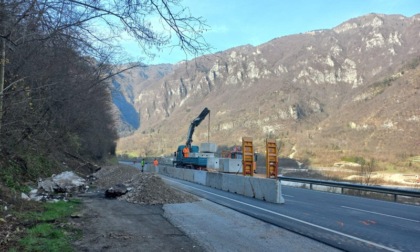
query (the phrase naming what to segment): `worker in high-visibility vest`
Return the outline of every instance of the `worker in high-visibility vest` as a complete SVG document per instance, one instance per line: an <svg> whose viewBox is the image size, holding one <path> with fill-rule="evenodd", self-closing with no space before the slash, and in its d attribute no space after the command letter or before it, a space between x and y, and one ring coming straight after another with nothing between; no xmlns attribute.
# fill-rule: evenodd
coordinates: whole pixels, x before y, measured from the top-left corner
<svg viewBox="0 0 420 252"><path fill-rule="evenodd" d="M189 148L186 146L184 147L182 153L183 151L183 156L185 157L189 157Z"/></svg>

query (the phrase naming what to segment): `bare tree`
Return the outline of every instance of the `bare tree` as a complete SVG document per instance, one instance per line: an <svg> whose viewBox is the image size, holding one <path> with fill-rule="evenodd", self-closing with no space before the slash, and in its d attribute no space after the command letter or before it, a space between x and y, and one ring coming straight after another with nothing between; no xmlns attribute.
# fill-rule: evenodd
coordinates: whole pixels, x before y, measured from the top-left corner
<svg viewBox="0 0 420 252"><path fill-rule="evenodd" d="M360 170L361 182L363 184L370 185L371 180L373 172L376 170L376 163L375 159L371 158L369 162L364 162L360 164L361 166Z"/></svg>
<svg viewBox="0 0 420 252"><path fill-rule="evenodd" d="M54 46L63 43L67 44L81 55L93 57L100 65L116 61L121 54L113 41L122 34L126 33L134 38L143 49L144 55L153 56L153 49L159 49L170 46L178 46L183 49L186 54L196 56L207 51L209 47L202 35L203 31L207 28L202 18L192 16L188 8L181 6L179 0L132 0L110 1L84 0L67 0L51 1L47 0L15 1L2 0L0 4L0 11L2 15L0 22L0 35L2 56L12 52L5 48L9 48L13 51L25 44L31 44L37 41L46 46ZM112 70L100 80L105 80L115 74ZM4 67L6 61L9 57L3 56L1 66ZM3 92L4 82L3 80L0 86L0 92ZM140 64L131 64L128 68L142 65ZM1 81L5 73L0 70ZM8 80L9 84L18 79ZM0 96L0 106L3 100ZM157 22L153 22L156 18ZM17 76L21 78L25 76Z"/></svg>
<svg viewBox="0 0 420 252"><path fill-rule="evenodd" d="M112 116L110 112L111 100L109 89L109 79L124 70L143 65L137 62L117 68L113 65L127 58L113 41L124 33L134 37L141 47L145 56L153 56L154 51L170 46L180 46L186 54L196 56L205 52L209 48L202 35L206 28L204 21L191 15L188 9L180 5L180 0L132 0L110 1L84 0L0 0L0 49L1 53L0 82L0 148L10 153L33 153L41 155L61 150L99 160L108 154L115 152L115 141L117 137Z"/></svg>

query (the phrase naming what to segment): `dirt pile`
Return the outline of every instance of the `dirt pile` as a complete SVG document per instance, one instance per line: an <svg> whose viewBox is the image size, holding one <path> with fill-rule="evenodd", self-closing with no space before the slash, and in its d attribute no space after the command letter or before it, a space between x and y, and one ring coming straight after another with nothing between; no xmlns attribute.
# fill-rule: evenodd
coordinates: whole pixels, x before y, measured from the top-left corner
<svg viewBox="0 0 420 252"><path fill-rule="evenodd" d="M104 167L94 175L97 179L91 184L99 189L107 189L118 184L123 184L129 189L128 193L122 196L118 197L118 200L122 200L136 204L146 204L150 205L180 203L197 201L197 198L189 194L175 190L167 185L165 183L160 177L155 174L149 173L143 173L138 169L134 167L123 165L116 166L108 166Z"/></svg>

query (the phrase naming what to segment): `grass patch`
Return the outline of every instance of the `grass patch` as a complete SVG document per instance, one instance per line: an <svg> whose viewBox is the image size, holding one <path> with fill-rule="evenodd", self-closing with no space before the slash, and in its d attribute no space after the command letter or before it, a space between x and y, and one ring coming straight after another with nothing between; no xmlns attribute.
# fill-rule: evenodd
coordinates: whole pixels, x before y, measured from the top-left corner
<svg viewBox="0 0 420 252"><path fill-rule="evenodd" d="M68 226L66 226L67 220L72 214L80 208L80 201L76 200L69 201L61 201L54 203L43 203L42 211L36 210L18 214L18 217L29 226L25 235L18 243L20 247L11 249L10 251L17 251L21 250L26 251L49 251L53 252L58 251L62 252L73 251L71 241L78 236L78 231Z"/></svg>
<svg viewBox="0 0 420 252"><path fill-rule="evenodd" d="M45 211L39 212L33 212L27 213L26 219L31 219L35 220L39 222L46 222L59 221L65 219L71 215L71 214L77 210L80 205L80 201L78 200L72 200L68 201L60 201L53 203L45 203L44 210Z"/></svg>
<svg viewBox="0 0 420 252"><path fill-rule="evenodd" d="M53 252L56 251L69 252L73 251L69 238L63 230L57 229L56 225L48 223L41 223L29 229L26 237L22 239L19 243L23 247L24 251L49 251Z"/></svg>

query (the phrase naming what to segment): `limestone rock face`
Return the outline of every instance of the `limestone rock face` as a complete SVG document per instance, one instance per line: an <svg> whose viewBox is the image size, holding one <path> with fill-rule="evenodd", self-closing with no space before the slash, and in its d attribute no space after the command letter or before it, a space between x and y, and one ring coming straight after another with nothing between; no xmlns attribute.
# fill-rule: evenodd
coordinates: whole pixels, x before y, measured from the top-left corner
<svg viewBox="0 0 420 252"><path fill-rule="evenodd" d="M414 142L416 129L418 130L419 100L414 98L418 90L417 77L420 52L420 15L409 17L393 15L370 14L349 20L330 30L319 30L277 38L257 46L245 45L174 65L162 75L139 82L125 81L121 76L119 82L128 90L133 90L128 99L139 115L140 126L133 135L121 139L118 145L121 151L160 154L171 153L184 142L190 121L206 106L212 111L209 127L204 120L194 135L194 143L209 141L228 146L239 144L242 136L252 136L261 145L267 136L285 139L284 153L294 152L291 148L296 145L299 154L299 147L313 150L320 140L324 147L346 150L356 148L390 151L387 142L394 138L408 141L410 146L418 149ZM137 70L133 70L123 75L133 76ZM353 132L366 132L363 136ZM334 144L326 143L331 138ZM394 134L391 138L385 134ZM372 132L381 131L378 135Z"/></svg>

